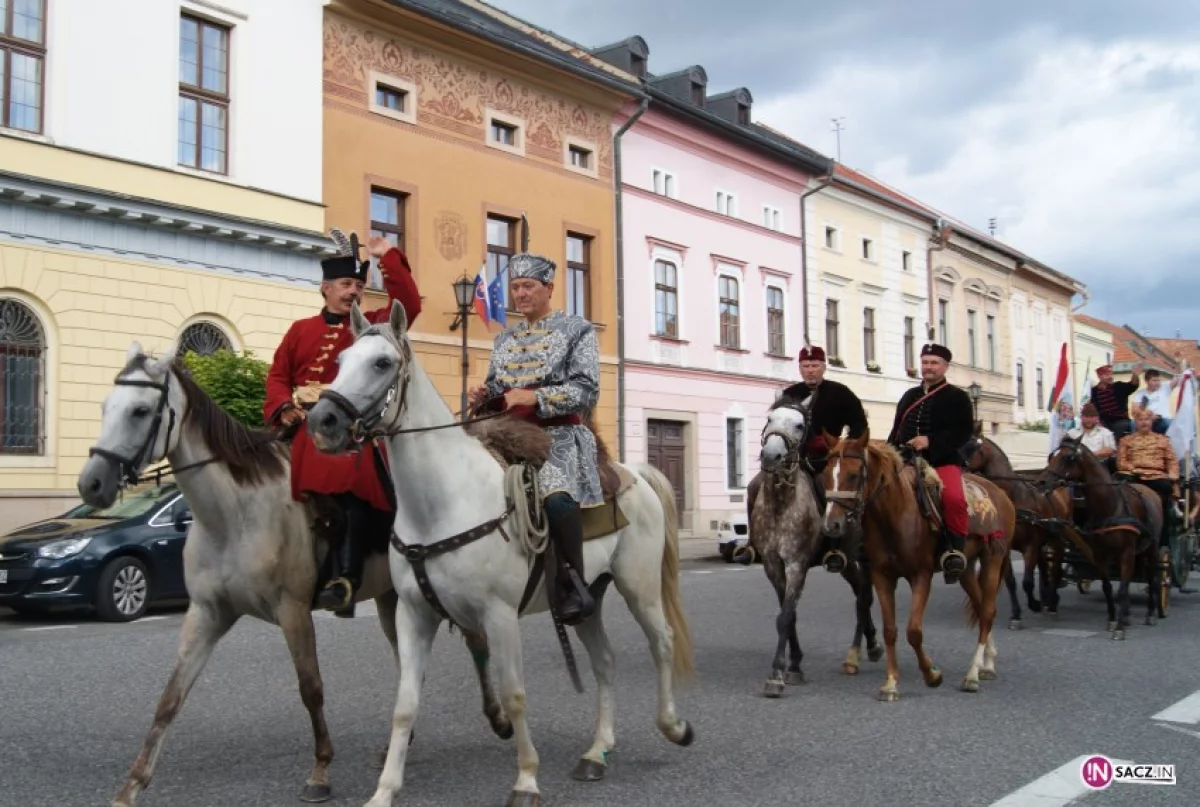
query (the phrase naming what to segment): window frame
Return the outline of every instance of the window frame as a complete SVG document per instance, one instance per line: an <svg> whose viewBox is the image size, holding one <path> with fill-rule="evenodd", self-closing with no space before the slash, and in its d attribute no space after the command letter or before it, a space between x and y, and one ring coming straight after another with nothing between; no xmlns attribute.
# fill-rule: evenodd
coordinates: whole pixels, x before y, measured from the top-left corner
<svg viewBox="0 0 1200 807"><path fill-rule="evenodd" d="M0 68L3 72L3 78L0 84L0 129L32 135L44 136L46 112L46 76L49 0L40 0L40 26L37 41L18 38L11 34L15 11L15 0L9 0L3 20L0 24ZM29 129L12 125L10 118L10 105L12 101L12 57L14 52L35 61L38 66L38 87L37 128Z"/></svg>
<svg viewBox="0 0 1200 807"><path fill-rule="evenodd" d="M740 279L734 274L727 272L720 272L718 276L718 285L717 289L719 337L718 346L723 349L732 350L742 350L741 342L740 297L741 286ZM724 296L725 284L726 280L737 296L731 297ZM726 339L730 332L734 337L732 344ZM732 308L732 316L726 309Z"/></svg>
<svg viewBox="0 0 1200 807"><path fill-rule="evenodd" d="M203 83L204 63L204 28L209 27L222 31L225 37L224 72L226 89L223 94L195 85L186 84L181 74L177 78L177 98L192 100L196 105L194 156L196 165L189 165L179 161L179 150L183 145L181 138L182 130L177 121L176 146L176 163L178 167L211 175L229 176L231 159L230 146L232 115L232 87L233 79L231 71L234 26L181 9L179 16L180 26L185 21L194 22L198 27L197 58L196 67L198 80ZM203 143L202 136L204 103L223 109L224 113L222 164L220 171L204 168L202 164ZM177 61L181 62L183 33L180 29L178 36L179 57Z"/></svg>
<svg viewBox="0 0 1200 807"><path fill-rule="evenodd" d="M51 403L49 395L51 365L50 360L50 336L47 326L33 306L19 297L0 296L0 306L7 304L17 307L33 328L35 340L27 343L16 340L10 344L0 343L0 458L44 458L49 456L50 443L50 411ZM10 359L30 361L34 369L32 392L32 445L27 448L22 446L11 448L5 446L8 431L7 376L8 363Z"/></svg>
<svg viewBox="0 0 1200 807"><path fill-rule="evenodd" d="M725 455L726 462L725 477L726 489L730 491L740 491L746 489L745 444L746 440L745 419L740 417L725 416Z"/></svg>
<svg viewBox="0 0 1200 807"><path fill-rule="evenodd" d="M787 345L786 322L786 295L782 287L776 284L768 284L765 288L767 343L767 353L772 356L785 357ZM778 295L779 307L773 309L771 297L773 292ZM778 325L773 330L773 322Z"/></svg>
<svg viewBox="0 0 1200 807"><path fill-rule="evenodd" d="M594 237L586 234L568 230L564 242L564 253L566 269L566 278L565 289L567 313L580 316L592 322L591 266ZM576 275L581 275L583 284L583 311L572 311L573 300L572 289L572 282ZM583 262L570 261L570 243L572 239L581 241L583 250Z"/></svg>
<svg viewBox="0 0 1200 807"><path fill-rule="evenodd" d="M675 261L660 257L655 257L653 266L654 296L654 335L659 337L676 340L680 339L679 316L679 269ZM660 284L658 270L659 264L670 268L674 275L674 284L669 286L664 282ZM659 309L660 292L664 301L668 296L674 301L674 313L668 313ZM673 333L667 333L665 327L665 319L660 326L660 319L670 316Z"/></svg>
<svg viewBox="0 0 1200 807"><path fill-rule="evenodd" d="M396 242L392 243L406 254L407 217L410 194L390 188L372 184L368 192L368 236L379 236L387 238L389 234L397 236ZM388 198L396 204L398 224L394 224L380 220L374 219L371 208L376 197ZM377 268L372 268L366 288L383 289L382 277Z"/></svg>
<svg viewBox="0 0 1200 807"><path fill-rule="evenodd" d="M969 366L973 368L978 367L977 336L977 322L978 314L977 309L967 308L967 333Z"/></svg>
<svg viewBox="0 0 1200 807"><path fill-rule="evenodd" d="M1017 404L1019 408L1024 409L1026 404L1025 397L1024 361L1019 359L1016 363L1015 376Z"/></svg>
<svg viewBox="0 0 1200 807"><path fill-rule="evenodd" d="M825 330L826 334L825 343L825 349L829 358L840 358L840 351L839 338L840 334L839 299L826 297L825 302Z"/></svg>
<svg viewBox="0 0 1200 807"><path fill-rule="evenodd" d="M985 314L985 336L987 348L988 370L992 372L996 372L996 355L995 332L996 316L992 314Z"/></svg>
<svg viewBox="0 0 1200 807"><path fill-rule="evenodd" d="M499 213L487 212L485 218L484 234L486 251L485 266L485 278L489 284L495 279L501 270L499 266L499 258L496 258L496 266L493 272L493 255L507 257L503 270L507 270L508 264L517 253L517 240L519 220ZM491 243L488 224L492 220L505 222L508 226L508 246L503 246ZM502 299L506 313L516 313L515 309L511 307L511 301L509 291L509 281L504 281L500 284Z"/></svg>
<svg viewBox="0 0 1200 807"><path fill-rule="evenodd" d="M906 373L916 372L915 329L915 317L907 316L904 319L904 353L905 369Z"/></svg>
<svg viewBox="0 0 1200 807"><path fill-rule="evenodd" d="M863 308L863 356L865 365L877 364L876 353L876 345L875 308L867 306Z"/></svg>
<svg viewBox="0 0 1200 807"><path fill-rule="evenodd" d="M417 125L418 88L415 83L374 70L367 70L367 89L368 107L371 112L395 120L413 125ZM398 94L402 94L404 101L404 109L400 111L377 103L377 95L380 88Z"/></svg>

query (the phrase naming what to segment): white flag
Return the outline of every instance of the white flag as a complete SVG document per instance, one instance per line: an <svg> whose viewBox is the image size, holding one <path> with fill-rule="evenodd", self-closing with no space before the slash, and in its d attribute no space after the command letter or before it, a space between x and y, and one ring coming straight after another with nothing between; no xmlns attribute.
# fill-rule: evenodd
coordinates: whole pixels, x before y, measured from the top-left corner
<svg viewBox="0 0 1200 807"><path fill-rule="evenodd" d="M1180 391L1177 409L1173 420L1167 431L1167 435L1179 460L1184 461L1195 448L1197 427L1195 408L1196 400L1193 379L1193 371L1189 368L1184 374L1179 387Z"/></svg>

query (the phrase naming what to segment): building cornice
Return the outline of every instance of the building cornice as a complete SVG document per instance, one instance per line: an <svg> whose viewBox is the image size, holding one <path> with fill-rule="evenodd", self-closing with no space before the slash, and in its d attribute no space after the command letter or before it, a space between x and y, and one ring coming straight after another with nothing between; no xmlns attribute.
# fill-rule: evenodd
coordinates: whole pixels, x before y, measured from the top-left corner
<svg viewBox="0 0 1200 807"><path fill-rule="evenodd" d="M336 250L328 237L321 233L238 217L222 215L196 209L166 204L157 201L8 172L0 171L0 200L18 204L71 213L128 224L133 224L186 233L238 244L249 244L277 251L321 257L335 254Z"/></svg>

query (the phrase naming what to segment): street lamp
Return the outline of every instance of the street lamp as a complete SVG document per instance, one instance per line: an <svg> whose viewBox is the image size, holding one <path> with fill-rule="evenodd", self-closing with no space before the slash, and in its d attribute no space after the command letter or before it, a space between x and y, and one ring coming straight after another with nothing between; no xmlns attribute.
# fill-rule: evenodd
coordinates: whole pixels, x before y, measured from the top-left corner
<svg viewBox="0 0 1200 807"><path fill-rule="evenodd" d="M982 389L979 383L973 381L968 388L968 393L972 403L974 416L975 420L978 421L978 402L982 393Z"/></svg>
<svg viewBox="0 0 1200 807"><path fill-rule="evenodd" d="M465 274L452 283L458 312L456 318L450 327L451 332L461 327L462 332L461 353L461 388L460 405L461 417L465 420L467 416L467 381L469 373L468 330L467 324L474 298L475 281Z"/></svg>

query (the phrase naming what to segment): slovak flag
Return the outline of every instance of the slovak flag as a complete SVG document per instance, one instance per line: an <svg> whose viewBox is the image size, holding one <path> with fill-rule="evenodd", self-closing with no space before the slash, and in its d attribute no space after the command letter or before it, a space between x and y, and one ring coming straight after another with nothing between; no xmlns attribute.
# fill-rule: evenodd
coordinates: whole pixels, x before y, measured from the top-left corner
<svg viewBox="0 0 1200 807"><path fill-rule="evenodd" d="M476 277L475 281L473 307L476 314L485 324L485 326L490 325L489 310L488 302L485 289L485 270L482 266Z"/></svg>

